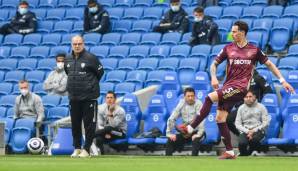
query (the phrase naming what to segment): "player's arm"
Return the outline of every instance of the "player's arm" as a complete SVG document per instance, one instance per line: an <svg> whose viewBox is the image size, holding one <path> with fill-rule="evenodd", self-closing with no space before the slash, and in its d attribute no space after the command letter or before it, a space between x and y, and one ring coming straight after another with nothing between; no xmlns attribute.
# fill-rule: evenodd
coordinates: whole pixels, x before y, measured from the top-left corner
<svg viewBox="0 0 298 171"><path fill-rule="evenodd" d="M295 92L292 86L288 83L287 82L282 75L278 68L269 60L268 59L265 63L265 65L266 65L268 69L270 69L273 74L277 77L282 85L286 90L287 92L290 91L291 93L295 93Z"/></svg>
<svg viewBox="0 0 298 171"><path fill-rule="evenodd" d="M219 83L216 75L217 71L218 62L215 60L214 60L210 67L211 81L212 88L213 87L216 91L219 87Z"/></svg>

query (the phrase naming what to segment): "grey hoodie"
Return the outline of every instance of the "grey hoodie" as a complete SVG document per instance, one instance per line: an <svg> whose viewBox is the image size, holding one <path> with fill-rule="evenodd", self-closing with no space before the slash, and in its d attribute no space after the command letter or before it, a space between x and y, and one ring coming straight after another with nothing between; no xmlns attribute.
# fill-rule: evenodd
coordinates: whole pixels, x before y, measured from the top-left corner
<svg viewBox="0 0 298 171"><path fill-rule="evenodd" d="M245 104L242 104L239 108L237 114L237 116L235 122L236 127L240 132L245 133L247 134L249 130L251 130L255 131L262 130L266 131L267 128L271 120L269 116L266 108L263 104L259 103L256 101L251 107Z"/></svg>
<svg viewBox="0 0 298 171"><path fill-rule="evenodd" d="M60 70L56 68L55 70L51 71L44 83L43 86L44 90L48 92L48 94L52 95L56 95L67 96L66 86L67 84L67 76L64 70L65 69Z"/></svg>

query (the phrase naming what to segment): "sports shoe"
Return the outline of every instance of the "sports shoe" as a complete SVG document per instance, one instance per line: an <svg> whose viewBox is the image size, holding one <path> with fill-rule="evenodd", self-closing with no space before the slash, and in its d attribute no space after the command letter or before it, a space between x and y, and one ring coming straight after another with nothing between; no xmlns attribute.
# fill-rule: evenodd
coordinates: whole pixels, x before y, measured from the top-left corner
<svg viewBox="0 0 298 171"><path fill-rule="evenodd" d="M81 149L75 149L71 155L72 159L73 158L79 157L80 152L81 154Z"/></svg>
<svg viewBox="0 0 298 171"><path fill-rule="evenodd" d="M89 153L84 149L83 149L79 155L78 157L83 158L91 157Z"/></svg>
<svg viewBox="0 0 298 171"><path fill-rule="evenodd" d="M231 155L226 152L222 153L222 155L217 159L236 159L236 156L235 155Z"/></svg>

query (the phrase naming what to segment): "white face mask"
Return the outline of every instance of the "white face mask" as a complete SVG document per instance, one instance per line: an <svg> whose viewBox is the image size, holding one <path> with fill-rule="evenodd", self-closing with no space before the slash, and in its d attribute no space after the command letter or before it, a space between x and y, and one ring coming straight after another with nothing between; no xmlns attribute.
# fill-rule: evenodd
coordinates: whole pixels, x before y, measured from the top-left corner
<svg viewBox="0 0 298 171"><path fill-rule="evenodd" d="M178 5L172 6L171 4L171 10L174 12L176 12L180 10L180 5Z"/></svg>
<svg viewBox="0 0 298 171"><path fill-rule="evenodd" d="M19 7L18 10L18 12L22 15L26 14L28 12L28 8L23 8Z"/></svg>
<svg viewBox="0 0 298 171"><path fill-rule="evenodd" d="M63 69L64 67L64 62L57 62L57 68L59 69Z"/></svg>
<svg viewBox="0 0 298 171"><path fill-rule="evenodd" d="M29 92L29 90L27 89L21 89L20 92L23 96L26 96Z"/></svg>
<svg viewBox="0 0 298 171"><path fill-rule="evenodd" d="M96 6L94 7L89 8L89 12L92 13L96 13L98 9L98 7Z"/></svg>
<svg viewBox="0 0 298 171"><path fill-rule="evenodd" d="M203 20L203 18L199 17L195 17L194 20L195 22L199 22Z"/></svg>

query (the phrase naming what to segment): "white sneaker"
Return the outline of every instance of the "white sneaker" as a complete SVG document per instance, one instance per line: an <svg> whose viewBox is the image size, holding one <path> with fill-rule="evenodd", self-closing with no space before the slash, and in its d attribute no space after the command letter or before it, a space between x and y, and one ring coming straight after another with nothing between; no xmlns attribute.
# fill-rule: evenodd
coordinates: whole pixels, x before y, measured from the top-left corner
<svg viewBox="0 0 298 171"><path fill-rule="evenodd" d="M72 159L73 158L79 157L80 152L81 154L81 149L75 149L71 155Z"/></svg>
<svg viewBox="0 0 298 171"><path fill-rule="evenodd" d="M79 155L78 156L78 157L83 158L91 157L89 153L84 149L83 149Z"/></svg>

